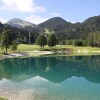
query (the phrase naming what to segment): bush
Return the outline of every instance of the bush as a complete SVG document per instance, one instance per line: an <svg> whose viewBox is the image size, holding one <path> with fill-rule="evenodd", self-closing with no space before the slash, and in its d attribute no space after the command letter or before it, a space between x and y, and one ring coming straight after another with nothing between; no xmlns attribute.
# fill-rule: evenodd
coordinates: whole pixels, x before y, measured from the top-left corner
<svg viewBox="0 0 100 100"><path fill-rule="evenodd" d="M83 40L76 40L75 42L75 46L86 46L86 42Z"/></svg>
<svg viewBox="0 0 100 100"><path fill-rule="evenodd" d="M15 51L16 49L17 51L17 44L13 43L15 44L11 45L11 50Z"/></svg>

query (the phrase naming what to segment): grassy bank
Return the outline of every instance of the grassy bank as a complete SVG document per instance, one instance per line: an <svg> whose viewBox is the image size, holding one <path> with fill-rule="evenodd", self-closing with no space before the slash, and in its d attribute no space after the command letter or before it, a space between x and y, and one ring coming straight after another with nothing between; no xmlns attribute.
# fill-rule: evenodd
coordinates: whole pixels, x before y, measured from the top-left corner
<svg viewBox="0 0 100 100"><path fill-rule="evenodd" d="M58 45L55 47L53 48L58 50L61 49L65 49L63 48L67 49L65 48L70 48L74 50L75 51L80 50L78 49L82 50L85 50L86 49L90 51L100 51L100 48L95 48L97 47L94 48L86 46L82 47L75 46L69 45ZM25 44L22 44L18 45L18 51L30 51L37 50L41 50L39 46L37 45L31 45ZM51 49L47 46L45 46L45 49L48 49L46 50Z"/></svg>
<svg viewBox="0 0 100 100"><path fill-rule="evenodd" d="M94 48L86 46L78 47L79 46L67 45L58 45L55 47L53 48L58 50L61 49L65 49L63 48L67 49L65 48L70 48L74 50L75 51L76 50L80 50L78 49L83 50L85 50L86 49L90 51L100 51L100 48L94 47ZM17 53L19 51L30 51L37 50L41 50L40 47L41 46L35 45L23 44L19 44L21 45L18 45ZM45 49L49 50L50 48L48 46L45 46L44 50ZM0 51L1 53L5 51L4 48L2 51L0 48ZM9 52L14 52L9 49L8 50L8 51Z"/></svg>
<svg viewBox="0 0 100 100"><path fill-rule="evenodd" d="M52 49L54 49L58 51L62 51L60 50L69 48L73 51L73 55L85 55L83 54L87 55L96 54L100 54L100 48L98 48L94 47L94 48L86 46L82 47L75 46L69 45L57 45L57 46ZM25 44L21 44L17 46L19 47L18 48L15 52L25 52L24 51L28 52L36 50L41 50L39 46L37 45L31 45ZM0 50L0 56L1 58L3 54L1 54L5 51L4 50ZM46 45L44 50L49 50L51 49L47 46ZM8 53L15 53L13 52L15 51L11 51L10 49L8 49Z"/></svg>

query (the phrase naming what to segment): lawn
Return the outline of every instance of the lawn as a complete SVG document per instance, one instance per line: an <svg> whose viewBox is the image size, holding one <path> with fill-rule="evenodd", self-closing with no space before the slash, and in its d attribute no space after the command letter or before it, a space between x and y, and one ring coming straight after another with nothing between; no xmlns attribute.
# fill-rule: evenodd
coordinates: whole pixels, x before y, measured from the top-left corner
<svg viewBox="0 0 100 100"><path fill-rule="evenodd" d="M95 48L97 47L94 48L86 46L82 47L75 46L69 45L58 45L55 47L53 48L58 50L64 48L70 48L76 51L80 49L81 50L86 50L86 49L90 51L100 51L100 48ZM18 45L18 51L30 51L37 50L41 50L39 46L37 45L31 45L25 44L22 44ZM45 49L51 49L47 46L45 46Z"/></svg>
<svg viewBox="0 0 100 100"><path fill-rule="evenodd" d="M95 53L96 54L100 54L100 48L95 48L97 47L94 48L86 46L82 47L75 46L69 45L56 45L58 46L54 47L54 49L59 50L68 48L72 49L74 54L77 55L86 54L84 53L93 54ZM41 50L40 46L36 45L23 44L19 44L21 45L18 45L18 49L14 52L22 52L26 51L29 52L27 51ZM3 52L5 51L0 49L0 57L1 57ZM45 46L45 50L49 50L51 49L47 46ZM12 53L15 51L12 51L9 49L8 48L8 53ZM88 51L88 52L87 53L87 51Z"/></svg>

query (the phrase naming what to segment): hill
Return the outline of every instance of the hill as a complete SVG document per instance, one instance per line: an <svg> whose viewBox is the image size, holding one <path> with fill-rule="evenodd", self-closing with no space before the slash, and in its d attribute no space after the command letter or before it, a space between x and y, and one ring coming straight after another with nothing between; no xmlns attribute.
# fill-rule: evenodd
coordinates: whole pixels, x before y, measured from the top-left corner
<svg viewBox="0 0 100 100"><path fill-rule="evenodd" d="M44 28L49 30L50 31L54 31L57 37L61 39L59 40L68 39L77 39L82 38L88 34L96 31L100 31L100 16L93 16L95 17L91 17L85 20L84 22L80 23L74 23L74 24L70 22L68 22L65 20L59 17L55 17L48 20L38 25Z"/></svg>
<svg viewBox="0 0 100 100"><path fill-rule="evenodd" d="M85 20L82 24L83 29L86 30L88 31L86 32L91 32L100 31L100 15L98 16L91 17Z"/></svg>
<svg viewBox="0 0 100 100"><path fill-rule="evenodd" d="M33 27L29 27L31 26L27 27L26 26L23 28L20 27L20 28L6 24L4 24L0 23L0 36L2 34L3 30L11 30L12 34L11 32L12 36L13 40L14 40L18 43L29 43L29 32L30 34L30 43L34 43L35 41L35 40L39 34L40 32L40 28L37 27L39 26ZM41 29L42 29L42 28L41 27Z"/></svg>
<svg viewBox="0 0 100 100"><path fill-rule="evenodd" d="M43 33L47 36L52 33L55 33L56 37L61 41L65 40L78 39L83 39L83 40L88 38L90 33L97 32L95 31L100 31L100 16L93 16L95 17L91 17L87 19L83 22L81 23L74 23L68 22L62 18L58 17L56 17L49 19L46 21L37 25L31 23L17 18L12 19L5 24L0 23L0 34L2 33L3 29L8 29L12 30L13 36L16 39L18 39L18 43L29 43L29 31L31 34L30 39L31 37L31 43L34 43L36 39L39 34Z"/></svg>
<svg viewBox="0 0 100 100"><path fill-rule="evenodd" d="M73 26L74 25L70 22L67 22L67 21L59 17L56 17L52 18L38 25L44 28L46 28L50 30L51 31L55 31L68 30L72 28Z"/></svg>

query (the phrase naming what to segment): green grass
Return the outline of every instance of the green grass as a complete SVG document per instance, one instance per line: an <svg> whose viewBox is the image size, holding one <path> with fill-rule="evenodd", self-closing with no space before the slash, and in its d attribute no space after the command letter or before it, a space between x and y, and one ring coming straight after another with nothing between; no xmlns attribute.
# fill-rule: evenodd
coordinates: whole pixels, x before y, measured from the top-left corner
<svg viewBox="0 0 100 100"><path fill-rule="evenodd" d="M53 48L58 50L61 49L65 49L63 48L67 49L65 48L70 48L74 50L80 50L78 49L82 50L85 50L86 49L90 51L100 51L100 48L94 47L94 48L86 46L82 47L75 46L69 45L58 45L55 47ZM41 46L36 45L22 44L18 45L17 53L19 50L19 52L22 51L30 51L37 50L41 50L40 47ZM0 53L2 53L6 50L3 49L2 51L0 48ZM45 46L45 49L51 49L47 46ZM8 50L8 51L9 52L14 52L9 49Z"/></svg>
<svg viewBox="0 0 100 100"><path fill-rule="evenodd" d="M73 50L73 54L76 55L81 55L82 54L83 55L85 53L84 50L88 50L89 51L88 54L90 55L95 53L92 51L96 51L95 54L100 54L100 48L98 48L94 47L94 48L87 46L81 47L69 45L56 45L58 46L54 47L54 49L59 50L63 49L70 48ZM14 52L21 52L28 51L41 50L40 47L41 46L35 45L23 44L19 44L21 45L18 45L18 49ZM1 54L5 51L0 49L0 57L4 54ZM51 49L47 46L45 46L45 50L49 50ZM12 53L15 51L12 51L9 49L8 48L8 53ZM80 53L76 51L80 50L81 52ZM99 52L98 53L98 51L99 51Z"/></svg>
<svg viewBox="0 0 100 100"><path fill-rule="evenodd" d="M100 48L95 48L97 47L94 48L86 46L82 47L75 46L69 45L56 45L58 46L54 47L54 49L59 50L63 49L70 48L73 50L73 54L70 54L74 56L77 55L94 55L92 54L98 55L99 54L100 56ZM20 44L18 47L18 51L30 51L37 50L41 50L39 46L35 45L34 45ZM47 46L45 46L45 50L49 50L51 49ZM84 52L84 51L88 51L89 52ZM95 52L92 51L97 51ZM78 52L79 51L81 52ZM98 51L99 51L99 52L98 53Z"/></svg>
<svg viewBox="0 0 100 100"><path fill-rule="evenodd" d="M69 45L58 45L55 47L53 48L58 50L64 48L72 48L74 50L79 50L77 49L84 50L86 49L90 51L94 50L95 52L95 50L98 51L100 51L100 48L95 48L97 47L94 48L86 46L82 47L75 46ZM37 50L41 50L39 46L37 45L31 45L25 44L21 44L19 45L18 46L18 50L21 51L30 51ZM45 46L45 49L51 49L47 46Z"/></svg>
<svg viewBox="0 0 100 100"><path fill-rule="evenodd" d="M50 31L46 28L45 27L45 32L44 33L49 35L53 33L54 33L54 31Z"/></svg>
<svg viewBox="0 0 100 100"><path fill-rule="evenodd" d="M22 44L18 45L18 51L30 51L37 50L41 50L39 46L37 45L33 45L25 44Z"/></svg>

